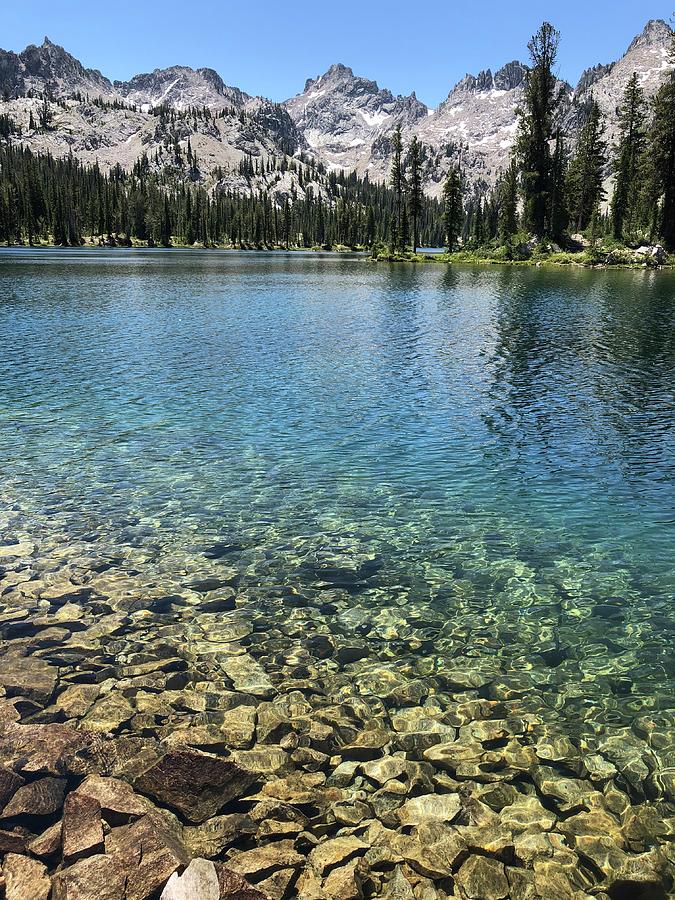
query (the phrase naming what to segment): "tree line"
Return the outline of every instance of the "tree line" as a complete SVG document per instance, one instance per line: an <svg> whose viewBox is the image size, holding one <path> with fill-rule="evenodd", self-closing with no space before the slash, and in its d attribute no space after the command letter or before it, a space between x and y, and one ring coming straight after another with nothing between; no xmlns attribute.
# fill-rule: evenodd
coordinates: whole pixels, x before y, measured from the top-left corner
<svg viewBox="0 0 675 900"><path fill-rule="evenodd" d="M250 185L247 193L217 187L211 192L188 177L197 160L189 147L181 170L174 165L159 168L145 154L128 173L118 165L106 174L97 165L85 166L73 157L55 158L48 154L35 154L20 144L0 144L0 241L10 244L49 242L64 246L80 246L86 239L128 245L137 240L158 246L184 245L299 248L343 246L361 248L389 242L395 214L395 195L387 186L341 172L327 172L312 162L286 158L252 162L250 156L239 168ZM421 195L417 221L418 234L432 246L442 240L438 203Z"/></svg>

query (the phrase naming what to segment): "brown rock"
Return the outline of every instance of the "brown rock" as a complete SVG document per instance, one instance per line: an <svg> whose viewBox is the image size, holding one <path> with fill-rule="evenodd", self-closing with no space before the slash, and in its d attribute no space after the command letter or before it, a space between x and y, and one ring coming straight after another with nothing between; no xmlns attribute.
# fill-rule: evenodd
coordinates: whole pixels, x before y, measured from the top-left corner
<svg viewBox="0 0 675 900"><path fill-rule="evenodd" d="M97 799L72 791L66 798L64 805L64 813L62 827L62 836L63 856L65 861L73 861L102 851L104 843L100 804Z"/></svg>
<svg viewBox="0 0 675 900"><path fill-rule="evenodd" d="M59 775L64 771L65 761L69 756L84 747L87 742L86 737L67 725L56 724L42 725L25 725L9 723L0 729L0 761L24 773Z"/></svg>
<svg viewBox="0 0 675 900"><path fill-rule="evenodd" d="M125 888L127 877L127 871L123 859L118 856L98 855L80 860L73 865L57 873L52 879L52 900L120 900L125 897Z"/></svg>
<svg viewBox="0 0 675 900"><path fill-rule="evenodd" d="M27 842L32 835L26 834L25 829L16 829L8 830L0 829L0 853L4 854L8 853L25 854Z"/></svg>
<svg viewBox="0 0 675 900"><path fill-rule="evenodd" d="M23 778L4 766L0 766L0 809L4 808L14 794L24 783Z"/></svg>
<svg viewBox="0 0 675 900"><path fill-rule="evenodd" d="M256 832L256 825L249 816L238 813L229 815L216 816L199 825L193 826L185 826L182 831L183 841L186 847L193 856L210 858L218 856L223 850L238 839L241 835ZM297 826L300 831L302 826Z"/></svg>
<svg viewBox="0 0 675 900"><path fill-rule="evenodd" d="M135 817L140 817L153 809L152 805L146 798L136 794L131 786L126 782L115 778L89 775L77 789L76 793L85 797L91 798L99 803L103 817L111 824L122 824Z"/></svg>
<svg viewBox="0 0 675 900"><path fill-rule="evenodd" d="M6 885L5 892L6 900L48 900L51 888L51 882L46 872L46 867L41 863L26 856L8 853L3 862L3 873Z"/></svg>
<svg viewBox="0 0 675 900"><path fill-rule="evenodd" d="M188 864L189 858L184 848L171 833L158 816L149 814L131 824L114 829L106 836L105 843L106 856L115 858L126 874L126 887L125 900L143 900L154 895L167 881L173 872L180 867Z"/></svg>
<svg viewBox="0 0 675 900"><path fill-rule="evenodd" d="M60 809L63 804L66 786L65 780L51 777L45 777L33 782L29 783L18 789L2 813L2 818L5 819L20 815L42 816L51 814Z"/></svg>
<svg viewBox="0 0 675 900"><path fill-rule="evenodd" d="M5 687L6 697L24 696L43 707L48 705L57 683L58 671L56 667L51 666L43 660L35 657L7 658L0 660L0 686Z"/></svg>
<svg viewBox="0 0 675 900"><path fill-rule="evenodd" d="M256 779L254 774L246 772L230 760L218 758L191 751L171 751L138 778L134 785L138 790L175 809L191 822L200 823L213 816L228 802L243 795Z"/></svg>
<svg viewBox="0 0 675 900"><path fill-rule="evenodd" d="M283 868L298 868L305 862L305 858L294 849L293 841L281 840L246 851L235 852L227 861L228 867L241 875L252 875L261 876Z"/></svg>
<svg viewBox="0 0 675 900"><path fill-rule="evenodd" d="M62 821L57 821L50 826L40 835L32 840L28 845L28 850L34 855L43 858L47 858L57 853L61 846L62 832Z"/></svg>
<svg viewBox="0 0 675 900"><path fill-rule="evenodd" d="M428 794L412 798L403 804L397 811L398 818L403 826L417 825L429 821L452 822L462 809L459 794Z"/></svg>
<svg viewBox="0 0 675 900"><path fill-rule="evenodd" d="M253 887L239 874L233 871L229 868L219 863L216 863L216 869L218 876L220 891L220 900L269 900L268 895Z"/></svg>
<svg viewBox="0 0 675 900"><path fill-rule="evenodd" d="M363 855L368 849L368 845L354 836L341 836L321 843L311 852L309 860L314 870L321 875L335 867L348 861L358 855Z"/></svg>

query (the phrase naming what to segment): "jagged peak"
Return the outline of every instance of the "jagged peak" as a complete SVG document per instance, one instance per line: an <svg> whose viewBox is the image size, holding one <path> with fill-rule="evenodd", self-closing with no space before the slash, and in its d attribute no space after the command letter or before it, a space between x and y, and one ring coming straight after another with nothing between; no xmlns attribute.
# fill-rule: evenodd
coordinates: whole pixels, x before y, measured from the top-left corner
<svg viewBox="0 0 675 900"><path fill-rule="evenodd" d="M490 68L481 71L476 75L467 73L464 78L457 82L450 93L459 92L480 92L494 89L501 90L510 90L519 86L523 81L528 70L524 64L517 60L513 60L500 68L494 75Z"/></svg>
<svg viewBox="0 0 675 900"><path fill-rule="evenodd" d="M626 52L626 54L639 47L660 43L672 39L673 32L670 26L662 19L651 19L646 24L642 32L633 39Z"/></svg>

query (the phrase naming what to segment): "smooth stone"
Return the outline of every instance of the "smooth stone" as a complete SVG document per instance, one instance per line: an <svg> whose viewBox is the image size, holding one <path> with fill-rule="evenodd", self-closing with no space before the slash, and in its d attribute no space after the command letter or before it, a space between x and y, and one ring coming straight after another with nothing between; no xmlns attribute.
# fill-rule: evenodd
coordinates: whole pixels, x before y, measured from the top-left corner
<svg viewBox="0 0 675 900"><path fill-rule="evenodd" d="M461 800L458 794L428 794L412 798L404 803L397 811L397 816L402 826L418 825L427 821L452 822L460 812L462 808Z"/></svg>
<svg viewBox="0 0 675 900"><path fill-rule="evenodd" d="M135 713L135 709L119 691L114 691L95 703L86 714L82 720L82 725L86 730L104 733L113 732L132 718Z"/></svg>
<svg viewBox="0 0 675 900"><path fill-rule="evenodd" d="M261 697L271 697L276 693L275 689L261 665L248 654L239 656L221 657L219 661L221 667L227 676L231 680L235 690Z"/></svg>
<svg viewBox="0 0 675 900"><path fill-rule="evenodd" d="M205 859L197 858L192 860L181 875L174 871L162 892L160 900L220 900L220 886L216 869L214 863Z"/></svg>

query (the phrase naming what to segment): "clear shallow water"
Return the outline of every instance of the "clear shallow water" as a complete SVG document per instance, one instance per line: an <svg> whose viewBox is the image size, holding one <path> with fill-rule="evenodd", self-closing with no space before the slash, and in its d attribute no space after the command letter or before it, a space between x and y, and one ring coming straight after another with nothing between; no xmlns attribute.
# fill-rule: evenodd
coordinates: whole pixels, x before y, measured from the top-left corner
<svg viewBox="0 0 675 900"><path fill-rule="evenodd" d="M235 588L257 626L244 642L282 687L283 657L308 648L316 631L367 643L368 651L352 671L368 671L397 660L412 673L447 673L461 667L502 679L494 697L513 698L591 749L610 731L642 735L672 726L675 562L675 277L670 273L380 265L346 256L180 252L95 252L7 251L0 253L0 544L32 540L31 578L86 583L105 566L106 595L145 597L186 593L195 577L220 577ZM671 763L665 751L648 762L657 771ZM303 626L284 637L288 621Z"/></svg>

